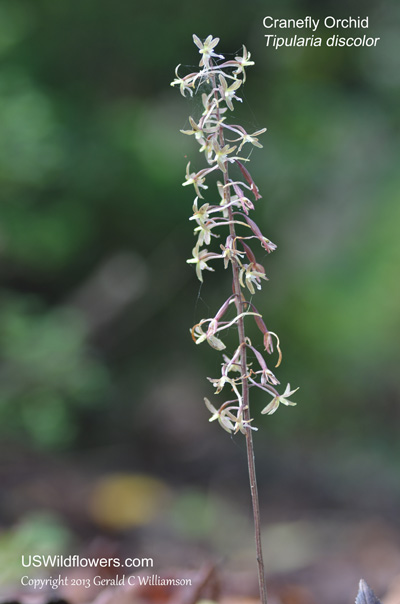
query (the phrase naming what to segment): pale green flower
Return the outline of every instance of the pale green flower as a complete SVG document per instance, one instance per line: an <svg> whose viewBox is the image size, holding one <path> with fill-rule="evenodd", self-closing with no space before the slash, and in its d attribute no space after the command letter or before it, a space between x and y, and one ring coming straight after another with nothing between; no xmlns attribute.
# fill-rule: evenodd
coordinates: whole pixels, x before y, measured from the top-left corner
<svg viewBox="0 0 400 604"><path fill-rule="evenodd" d="M237 68L233 73L236 75L243 73L243 83L246 80L245 67L251 66L255 64L254 62L250 60L251 54L249 51L248 52L246 48L243 44L243 56L237 56L236 55L235 60L238 64Z"/></svg>
<svg viewBox="0 0 400 604"><path fill-rule="evenodd" d="M198 278L202 283L203 280L202 275L202 271L205 270L214 271L214 269L207 265L207 260L217 258L221 258L221 255L210 252L206 249L200 249L198 242L192 251L193 258L187 260L186 263L192 263L196 265L196 274Z"/></svg>
<svg viewBox="0 0 400 604"><path fill-rule="evenodd" d="M191 97L193 94L194 82L198 74L190 74L182 78L179 76L178 71L180 65L178 65L175 70L176 79L171 82L170 86L175 86L179 85L182 96L185 96L186 89L189 93Z"/></svg>
<svg viewBox="0 0 400 604"><path fill-rule="evenodd" d="M246 285L249 290L252 294L255 294L254 284L259 291L261 288L261 279L268 280L265 274L265 271L261 264L255 263L245 264L240 270L240 274L239 277L242 288Z"/></svg>
<svg viewBox="0 0 400 604"><path fill-rule="evenodd" d="M266 132L266 128L264 128L257 131L250 135L246 133L241 137L242 141L239 146L238 151L242 150L243 145L248 142L257 147L262 148L263 146L258 140L257 136L262 134Z"/></svg>
<svg viewBox="0 0 400 604"><path fill-rule="evenodd" d="M210 34L203 43L194 33L193 35L193 40L196 45L199 49L199 51L202 56L202 58L199 64L200 67L204 66L208 68L210 66L209 61L211 57L216 57L221 59L225 59L223 55L219 55L214 52L214 48L216 47L219 42L219 38L214 38Z"/></svg>
<svg viewBox="0 0 400 604"><path fill-rule="evenodd" d="M218 338L213 334L207 333L203 331L202 326L203 321L191 328L192 338L196 344L199 344L206 340L210 346L215 349L219 351L224 350L226 347L224 343Z"/></svg>
<svg viewBox="0 0 400 604"><path fill-rule="evenodd" d="M295 390L290 390L290 384L288 383L285 390L283 394L275 397L273 399L261 412L263 414L267 414L271 415L277 410L280 404L283 404L287 406L294 406L298 403L296 403L287 399L296 392L299 388L293 389Z"/></svg>
<svg viewBox="0 0 400 604"><path fill-rule="evenodd" d="M236 146L230 147L228 144L221 148L215 137L213 140L213 150L215 154L212 161L217 163L218 166L222 172L226 173L226 168L225 163L228 159L228 155L235 151Z"/></svg>
<svg viewBox="0 0 400 604"><path fill-rule="evenodd" d="M208 189L208 186L204 184L205 178L201 174L201 172L197 173L194 172L190 173L190 162L187 163L186 173L185 177L186 181L181 186L186 186L190 184L193 184L198 197L203 198L200 192L200 188Z"/></svg>
<svg viewBox="0 0 400 604"><path fill-rule="evenodd" d="M239 430L242 434L246 434L246 430L248 429L256 431L259 429L255 427L250 425L250 424L253 420L254 419L244 420L242 410L238 415L236 419L235 428L235 432L236 434Z"/></svg>
<svg viewBox="0 0 400 604"><path fill-rule="evenodd" d="M191 130L180 130L181 133L188 135L195 135L195 139L201 144L203 145L205 141L205 136L206 136L203 130L194 120L190 115L189 117L189 121L192 128Z"/></svg>
<svg viewBox="0 0 400 604"><path fill-rule="evenodd" d="M205 405L212 415L212 417L208 420L211 422L217 420L223 429L230 433L234 431L235 427L231 420L227 416L227 414L231 415L227 409L221 409L217 410L211 403L207 398L204 398Z"/></svg>
<svg viewBox="0 0 400 604"><path fill-rule="evenodd" d="M219 89L222 97L225 101L230 110L233 111L234 109L232 102L233 98L240 101L243 100L236 96L235 91L242 85L242 81L236 78L230 86L228 84L224 76L220 75L219 77L220 83Z"/></svg>

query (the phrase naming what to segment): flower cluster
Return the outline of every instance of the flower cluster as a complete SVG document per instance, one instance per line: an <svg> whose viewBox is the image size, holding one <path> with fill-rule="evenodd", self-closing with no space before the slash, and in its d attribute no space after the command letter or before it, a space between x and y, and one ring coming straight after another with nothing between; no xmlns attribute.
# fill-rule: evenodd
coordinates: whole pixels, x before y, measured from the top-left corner
<svg viewBox="0 0 400 604"><path fill-rule="evenodd" d="M224 56L214 51L220 39L209 36L203 42L194 34L193 40L201 56L199 71L180 77L178 65L172 86L178 86L184 97L200 90L203 110L199 118L189 117L190 129L180 131L195 138L207 165L197 172L191 168L191 161L187 165L184 186L192 185L196 196L193 203L193 214L189 219L195 222L194 233L197 239L188 263L195 264L198 279L203 282L203 270L213 271L214 260L223 260L225 269L231 266L233 278L233 293L224 303L213 318L203 319L190 330L196 344L206 341L214 349L221 351L227 348L220 336L224 330L236 326L239 334L239 345L230 357L224 354L219 379L208 378L218 395L224 388L230 390L233 398L223 403L218 409L206 398L205 403L212 416L209 421L217 420L225 431L247 433L254 428L251 423L247 392L252 387L258 388L273 398L261 412L267 414L275 413L280 404L295 405L289 398L297 389L291 391L289 383L281 396L275 387L280 383L260 352L245 335L244 322L249 318L255 322L263 337L264 350L270 354L274 352L274 339L279 356L276 366L280 365L281 353L278 336L267 329L261 315L246 296L255 294L267 279L264 267L258 262L250 246L254 240L268 253L276 250L276 245L264 236L249 214L254 208L254 202L262 197L245 164L249 159L240 156L249 146L262 147L258 137L265 132L264 128L249 134L242 126L228 123L227 114L234 109L234 102L242 100L238 95L246 77L246 68L254 64L245 46L242 55L226 61ZM208 188L206 178L215 171L219 176L214 203L204 201L203 194ZM207 250L213 240L222 238L217 251ZM233 319L224 318L233 306L237 310Z"/></svg>

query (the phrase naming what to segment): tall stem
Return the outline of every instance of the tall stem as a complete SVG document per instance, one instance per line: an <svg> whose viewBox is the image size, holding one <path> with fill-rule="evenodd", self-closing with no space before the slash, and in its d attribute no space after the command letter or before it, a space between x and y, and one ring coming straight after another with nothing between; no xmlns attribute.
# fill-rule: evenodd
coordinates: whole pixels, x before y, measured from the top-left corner
<svg viewBox="0 0 400 604"><path fill-rule="evenodd" d="M252 430L248 426L246 429L246 445L248 469L251 494L254 526L257 560L259 589L262 604L267 604L267 592L265 578L265 570L263 558L261 535L260 509L255 464L255 457ZM244 319L242 315L237 321L238 329L239 342L241 349L242 396L244 409L242 418L246 421L250 421L249 383L246 377L247 373L247 358L245 334ZM233 289L235 296L235 303L237 312L239 316L245 311L239 279L239 266L234 258L232 262L233 284ZM233 218L232 209L228 207L230 224L230 234L235 241L236 234L233 222ZM223 176L226 185L228 178L227 173ZM229 186L225 189L229 192Z"/></svg>
<svg viewBox="0 0 400 604"><path fill-rule="evenodd" d="M261 530L260 511L255 462L255 457L253 440L251 427L246 427L246 444L247 458L252 504L257 560L259 591L262 604L267 604L267 590L266 585L261 536ZM251 418L250 413L249 386L247 378L247 356L244 320L243 314L245 310L239 278L239 266L234 256L231 262L233 278L233 292L235 295L235 303L237 314L239 317L237 322L239 342L241 353L240 361L241 365L243 410L243 418L247 423ZM230 193L228 169L228 162L225 162L224 184L225 198L228 205L229 225L230 233L233 243L236 239L236 233L232 208L229 204L230 200ZM219 142L222 149L225 143L222 125L219 129ZM215 79L213 83L215 88Z"/></svg>

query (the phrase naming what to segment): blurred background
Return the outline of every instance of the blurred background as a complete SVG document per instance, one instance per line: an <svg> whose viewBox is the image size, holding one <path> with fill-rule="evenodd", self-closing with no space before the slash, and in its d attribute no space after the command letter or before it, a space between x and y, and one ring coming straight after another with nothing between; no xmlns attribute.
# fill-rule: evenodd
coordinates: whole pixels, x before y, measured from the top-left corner
<svg viewBox="0 0 400 604"><path fill-rule="evenodd" d="M204 0L199 6L182 0L135 2L129 1L1 0L0 7L0 516L0 582L6 592L19 583L21 553L111 552L154 556L157 572L170 567L196 569L211 561L234 573L222 589L234 591L237 573L246 573L247 594L255 594L254 554L244 440L209 424L202 396L212 397L212 387L205 377L219 375L219 353L192 343L188 328L218 308L231 288L228 275L208 273L201 289L188 259L194 244L191 222L192 191L181 187L188 158L200 169L193 141L180 133L200 111L199 100L184 99L170 84L177 64L189 73L199 61L191 34L220 36L219 52L234 57L245 43L257 65L249 69L242 104L238 104L234 119L250 132L267 127L262 150L254 149L250 168L262 195L253 216L265 234L279 246L275 254L262 258L269 280L254 300L269 328L280 335L284 358L277 374L282 383L300 387L295 408L282 408L270 418L257 413L268 402L254 394L252 414L259 429L255 441L268 573L278 602L352 602L361 574L383 594L400 571L399 504L399 356L400 173L399 169L400 7L396 0L352 2L289 0L277 3ZM381 38L376 48L265 48L262 20L265 15L283 18L369 16L369 35ZM77 603L84 598L76 591L64 595Z"/></svg>

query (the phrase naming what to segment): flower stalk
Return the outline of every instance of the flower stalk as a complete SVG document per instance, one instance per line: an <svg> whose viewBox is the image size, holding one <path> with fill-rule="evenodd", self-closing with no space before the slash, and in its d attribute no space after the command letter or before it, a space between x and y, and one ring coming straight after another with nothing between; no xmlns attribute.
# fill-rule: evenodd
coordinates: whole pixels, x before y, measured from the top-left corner
<svg viewBox="0 0 400 604"><path fill-rule="evenodd" d="M265 127L249 135L243 126L227 123L227 112L234 110L234 101L241 101L238 93L246 78L246 68L254 64L247 49L243 46L243 54L227 61L214 51L220 39L209 36L203 42L194 34L193 39L200 53L199 71L181 77L176 69L176 78L170 85L178 86L183 97L201 91L203 112L199 119L189 118L191 130L181 130L185 135L193 135L204 155L207 166L196 172L191 170L191 161L187 165L184 186L193 185L196 196L193 205L193 214L190 218L197 225L194 229L197 241L188 262L195 265L198 279L203 282L203 270L215 271L209 264L222 259L225 270L231 267L232 279L232 293L212 318L203 319L190 330L196 345L205 341L218 352L227 349L220 332L235 327L237 331L238 345L231 357L224 354L220 378L208 378L216 389L216 395L229 387L234 396L217 407L206 397L204 402L211 415L210 421L216 420L225 431L232 433L242 432L245 436L254 524L260 596L262 604L267 604L267 595L261 538L260 508L256 476L253 434L257 429L252 423L250 411L250 388L257 387L272 398L260 413L272 415L281 404L289 406L296 405L288 398L297 390L291 390L289 383L281 396L275 387L279 382L260 351L260 346L253 345L246 333L246 322L252 318L261 334L264 351L271 355L275 352L274 339L278 356L276 367L281 363L282 355L278 336L267 329L261 314L250 300L245 299L248 291L252 297L267 279L264 267L257 261L251 245L255 240L268 254L276 249L276 245L267 238L249 215L262 195L245 165L249 159L238 155L249 145L262 148L258 137L265 132ZM222 180L217 182L217 201L203 203L199 208L199 199L203 199L202 192L207 190L206 178L213 172L217 172ZM203 247L222 235L225 229L225 242L220 244L218 253ZM225 318L234 306L236 315L231 319ZM238 377L230 377L233 372Z"/></svg>

